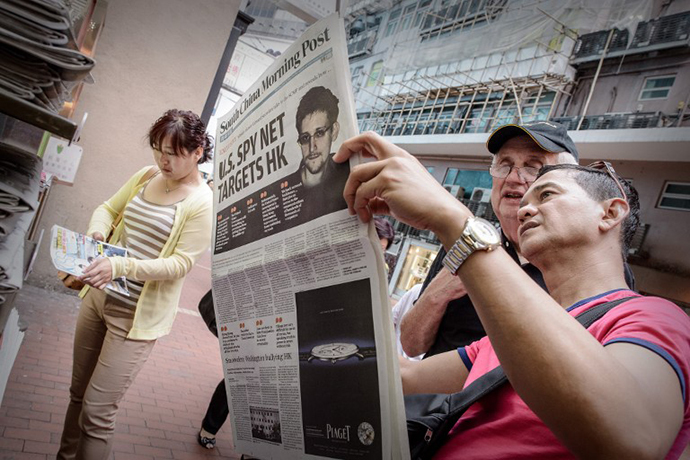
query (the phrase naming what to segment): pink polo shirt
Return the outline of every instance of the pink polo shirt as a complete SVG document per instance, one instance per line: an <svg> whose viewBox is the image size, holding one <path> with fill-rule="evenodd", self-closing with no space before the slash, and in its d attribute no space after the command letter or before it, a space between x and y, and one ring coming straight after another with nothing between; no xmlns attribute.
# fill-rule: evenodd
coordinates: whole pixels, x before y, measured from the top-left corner
<svg viewBox="0 0 690 460"><path fill-rule="evenodd" d="M521 399L508 383L470 407L450 433L448 440L437 454L434 459L540 459L569 459L574 457ZM633 343L655 352L669 363L677 374L683 396L684 408L684 419L682 427L666 459L677 459L690 440L690 406L688 402L687 382L690 377L690 319L684 311L674 304L661 298L640 296L615 307L588 329L600 343L605 345L617 342ZM465 386L499 365L498 359L488 338L488 336L457 351L470 371ZM639 295L629 290L616 290L576 303L567 310L571 315L575 316L596 305L613 300Z"/></svg>

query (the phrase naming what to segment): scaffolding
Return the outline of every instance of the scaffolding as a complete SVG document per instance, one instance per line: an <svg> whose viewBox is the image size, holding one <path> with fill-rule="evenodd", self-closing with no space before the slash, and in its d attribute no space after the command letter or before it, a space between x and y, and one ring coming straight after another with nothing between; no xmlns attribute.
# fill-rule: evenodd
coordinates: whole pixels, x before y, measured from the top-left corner
<svg viewBox="0 0 690 460"><path fill-rule="evenodd" d="M353 78L360 130L374 130L386 136L471 133L485 133L502 124L547 119L563 115L574 89L575 70L570 64L580 32L614 25L622 30L633 26L640 17L649 14L649 2L634 0L578 0L564 1L542 0L509 1L503 0L457 0L440 2L421 1L414 4L399 2L379 27L370 29L361 38L354 34L353 42L366 38L366 45L356 49L357 53L373 53L383 56L368 73L353 63ZM374 49L373 41L388 37L391 33L399 34L385 51ZM404 24L418 24L419 30L400 30ZM406 17L418 19L405 22Z"/></svg>
<svg viewBox="0 0 690 460"><path fill-rule="evenodd" d="M507 64L505 52L496 59L494 65L481 68L474 64L470 64L471 71L462 71L462 63L422 69L413 73L387 76L379 87L375 105L370 105L370 111L360 111L360 129L365 130L374 130L386 136L409 135L472 133L487 132L497 125L516 122L523 122L554 117L556 107L564 98L570 96L573 83L572 72L554 71L554 59L540 62L541 57L546 56L537 45L531 57ZM515 71L520 66L526 67L524 72ZM538 73L535 66L541 66Z"/></svg>

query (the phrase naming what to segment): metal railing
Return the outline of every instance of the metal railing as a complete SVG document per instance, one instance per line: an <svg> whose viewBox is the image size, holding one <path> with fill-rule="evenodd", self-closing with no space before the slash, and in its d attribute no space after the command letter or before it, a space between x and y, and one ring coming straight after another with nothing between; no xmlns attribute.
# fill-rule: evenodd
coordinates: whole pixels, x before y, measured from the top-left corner
<svg viewBox="0 0 690 460"><path fill-rule="evenodd" d="M668 117L661 112L635 112L633 113L622 113L585 116L581 126L580 130L631 129L650 128L664 126L663 121ZM555 117L550 119L563 125L569 130L575 130L581 117L582 116L574 116L570 117Z"/></svg>

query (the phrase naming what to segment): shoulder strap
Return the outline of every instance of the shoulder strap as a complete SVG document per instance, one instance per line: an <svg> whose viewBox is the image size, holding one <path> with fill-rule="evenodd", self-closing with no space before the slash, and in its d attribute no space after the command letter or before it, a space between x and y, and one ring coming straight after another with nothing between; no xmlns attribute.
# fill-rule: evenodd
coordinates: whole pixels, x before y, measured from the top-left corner
<svg viewBox="0 0 690 460"><path fill-rule="evenodd" d="M490 372L479 378L460 392L450 395L449 402L451 407L449 412L454 418L457 414L456 422L468 407L482 397L507 381L507 378L500 365ZM631 296L624 298L615 300L598 305L589 309L575 317L586 329L606 314L611 309L623 303L636 297Z"/></svg>
<svg viewBox="0 0 690 460"><path fill-rule="evenodd" d="M151 166L143 176L141 177L136 186L138 187L143 184L154 176L158 171L158 166ZM112 234L122 220L124 214L125 206L119 213L111 225L109 236L105 239L108 240L110 235Z"/></svg>
<svg viewBox="0 0 690 460"><path fill-rule="evenodd" d="M630 296L600 304L585 311L576 316L576 318L586 329L606 314L611 309L631 299L637 298L637 296Z"/></svg>

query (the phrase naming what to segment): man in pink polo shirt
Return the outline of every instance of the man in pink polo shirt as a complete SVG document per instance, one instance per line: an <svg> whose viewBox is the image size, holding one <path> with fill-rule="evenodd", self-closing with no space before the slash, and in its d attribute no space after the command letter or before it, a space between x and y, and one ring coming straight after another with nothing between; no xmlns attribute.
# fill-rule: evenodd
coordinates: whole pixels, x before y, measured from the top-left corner
<svg viewBox="0 0 690 460"><path fill-rule="evenodd" d="M390 214L409 225L434 231L448 252L444 265L461 278L474 303L488 336L466 347L417 362L400 362L405 393L456 393L500 363L510 382L479 400L459 420L435 458L491 459L618 458L678 458L690 439L690 408L686 386L690 373L690 319L680 308L662 298L644 297L626 288L623 265L628 245L638 223L639 204L635 190L615 174L608 162L584 167L573 165L546 166L525 194L520 205L518 237L523 255L541 270L550 295L543 291L514 263L500 245L500 237L489 223L477 218L439 185L415 158L371 132L346 140L333 160L341 162L358 150L379 160L353 167L344 194L350 210L366 222L375 214ZM610 300L630 297L586 330L573 317L579 313Z"/></svg>

